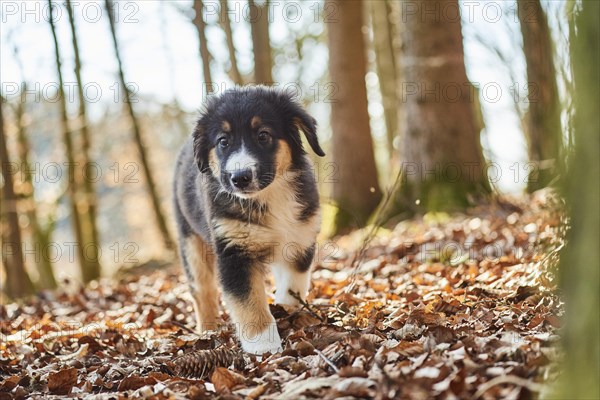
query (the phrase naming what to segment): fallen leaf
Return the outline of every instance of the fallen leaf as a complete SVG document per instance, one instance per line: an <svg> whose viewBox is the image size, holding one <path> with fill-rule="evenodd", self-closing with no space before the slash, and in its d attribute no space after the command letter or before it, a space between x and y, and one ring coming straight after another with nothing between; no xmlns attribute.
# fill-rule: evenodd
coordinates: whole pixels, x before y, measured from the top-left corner
<svg viewBox="0 0 600 400"><path fill-rule="evenodd" d="M211 375L210 379L218 393L230 392L232 388L244 381L243 377L227 369L228 368L218 367Z"/></svg>
<svg viewBox="0 0 600 400"><path fill-rule="evenodd" d="M50 373L48 377L48 388L50 393L58 395L66 395L70 393L72 388L77 382L77 370L74 368L66 368L54 373Z"/></svg>

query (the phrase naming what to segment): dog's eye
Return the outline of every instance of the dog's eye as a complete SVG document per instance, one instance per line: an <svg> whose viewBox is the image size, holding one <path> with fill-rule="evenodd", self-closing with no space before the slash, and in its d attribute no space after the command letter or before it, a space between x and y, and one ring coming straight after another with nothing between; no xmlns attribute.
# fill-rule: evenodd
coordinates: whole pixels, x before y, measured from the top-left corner
<svg viewBox="0 0 600 400"><path fill-rule="evenodd" d="M225 137L221 137L223 138L218 139L218 145L223 148L228 147L229 143L228 139Z"/></svg>
<svg viewBox="0 0 600 400"><path fill-rule="evenodd" d="M264 144L268 142L270 138L270 134L266 131L260 131L258 135L258 139L259 143Z"/></svg>

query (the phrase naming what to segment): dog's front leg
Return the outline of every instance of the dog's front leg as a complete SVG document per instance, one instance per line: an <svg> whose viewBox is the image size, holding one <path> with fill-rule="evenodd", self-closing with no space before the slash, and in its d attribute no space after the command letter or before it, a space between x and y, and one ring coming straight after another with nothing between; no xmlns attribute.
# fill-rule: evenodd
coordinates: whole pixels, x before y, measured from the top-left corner
<svg viewBox="0 0 600 400"><path fill-rule="evenodd" d="M281 341L275 320L270 312L265 291L265 275L264 266L250 257L241 249L232 246L219 254L219 270L225 303L244 350L249 353L260 355L266 352L275 353L282 350Z"/></svg>
<svg viewBox="0 0 600 400"><path fill-rule="evenodd" d="M280 264L274 264L272 267L272 272L275 282L276 289L275 294L275 303L290 306L298 306L299 302L297 296L293 296L290 292L296 293L300 299L305 300L310 284L310 270L300 271L293 265L285 263Z"/></svg>
<svg viewBox="0 0 600 400"><path fill-rule="evenodd" d="M183 265L189 281L196 315L197 331L201 333L207 330L217 330L219 314L219 295L216 283L215 264L214 254L211 250L199 236L193 234L185 238L180 236L179 243Z"/></svg>
<svg viewBox="0 0 600 400"><path fill-rule="evenodd" d="M275 303L292 306L297 306L299 303L297 296L293 296L290 292L296 293L301 300L305 299L310 286L310 268L314 257L315 249L315 244L300 251L291 252L283 256L283 262L279 262L272 265L272 272L275 282L276 289L275 296Z"/></svg>

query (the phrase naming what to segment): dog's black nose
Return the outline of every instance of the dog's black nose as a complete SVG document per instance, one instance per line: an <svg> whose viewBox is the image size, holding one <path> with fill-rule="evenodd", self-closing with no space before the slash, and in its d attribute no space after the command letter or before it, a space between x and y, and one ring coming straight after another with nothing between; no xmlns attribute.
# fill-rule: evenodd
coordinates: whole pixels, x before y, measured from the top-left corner
<svg viewBox="0 0 600 400"><path fill-rule="evenodd" d="M231 181L233 185L237 188L242 189L247 187L252 180L252 171L249 169L244 169L242 170L237 170L231 174Z"/></svg>

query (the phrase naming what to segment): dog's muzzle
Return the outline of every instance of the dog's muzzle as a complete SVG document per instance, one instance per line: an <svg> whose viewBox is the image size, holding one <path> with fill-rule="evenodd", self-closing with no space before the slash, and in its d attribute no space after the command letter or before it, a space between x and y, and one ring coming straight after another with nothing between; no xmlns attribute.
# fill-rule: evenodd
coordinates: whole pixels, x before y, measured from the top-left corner
<svg viewBox="0 0 600 400"><path fill-rule="evenodd" d="M230 179L232 186L238 189L243 190L247 188L252 183L253 179L253 171L248 168L246 169L236 170L230 174Z"/></svg>

